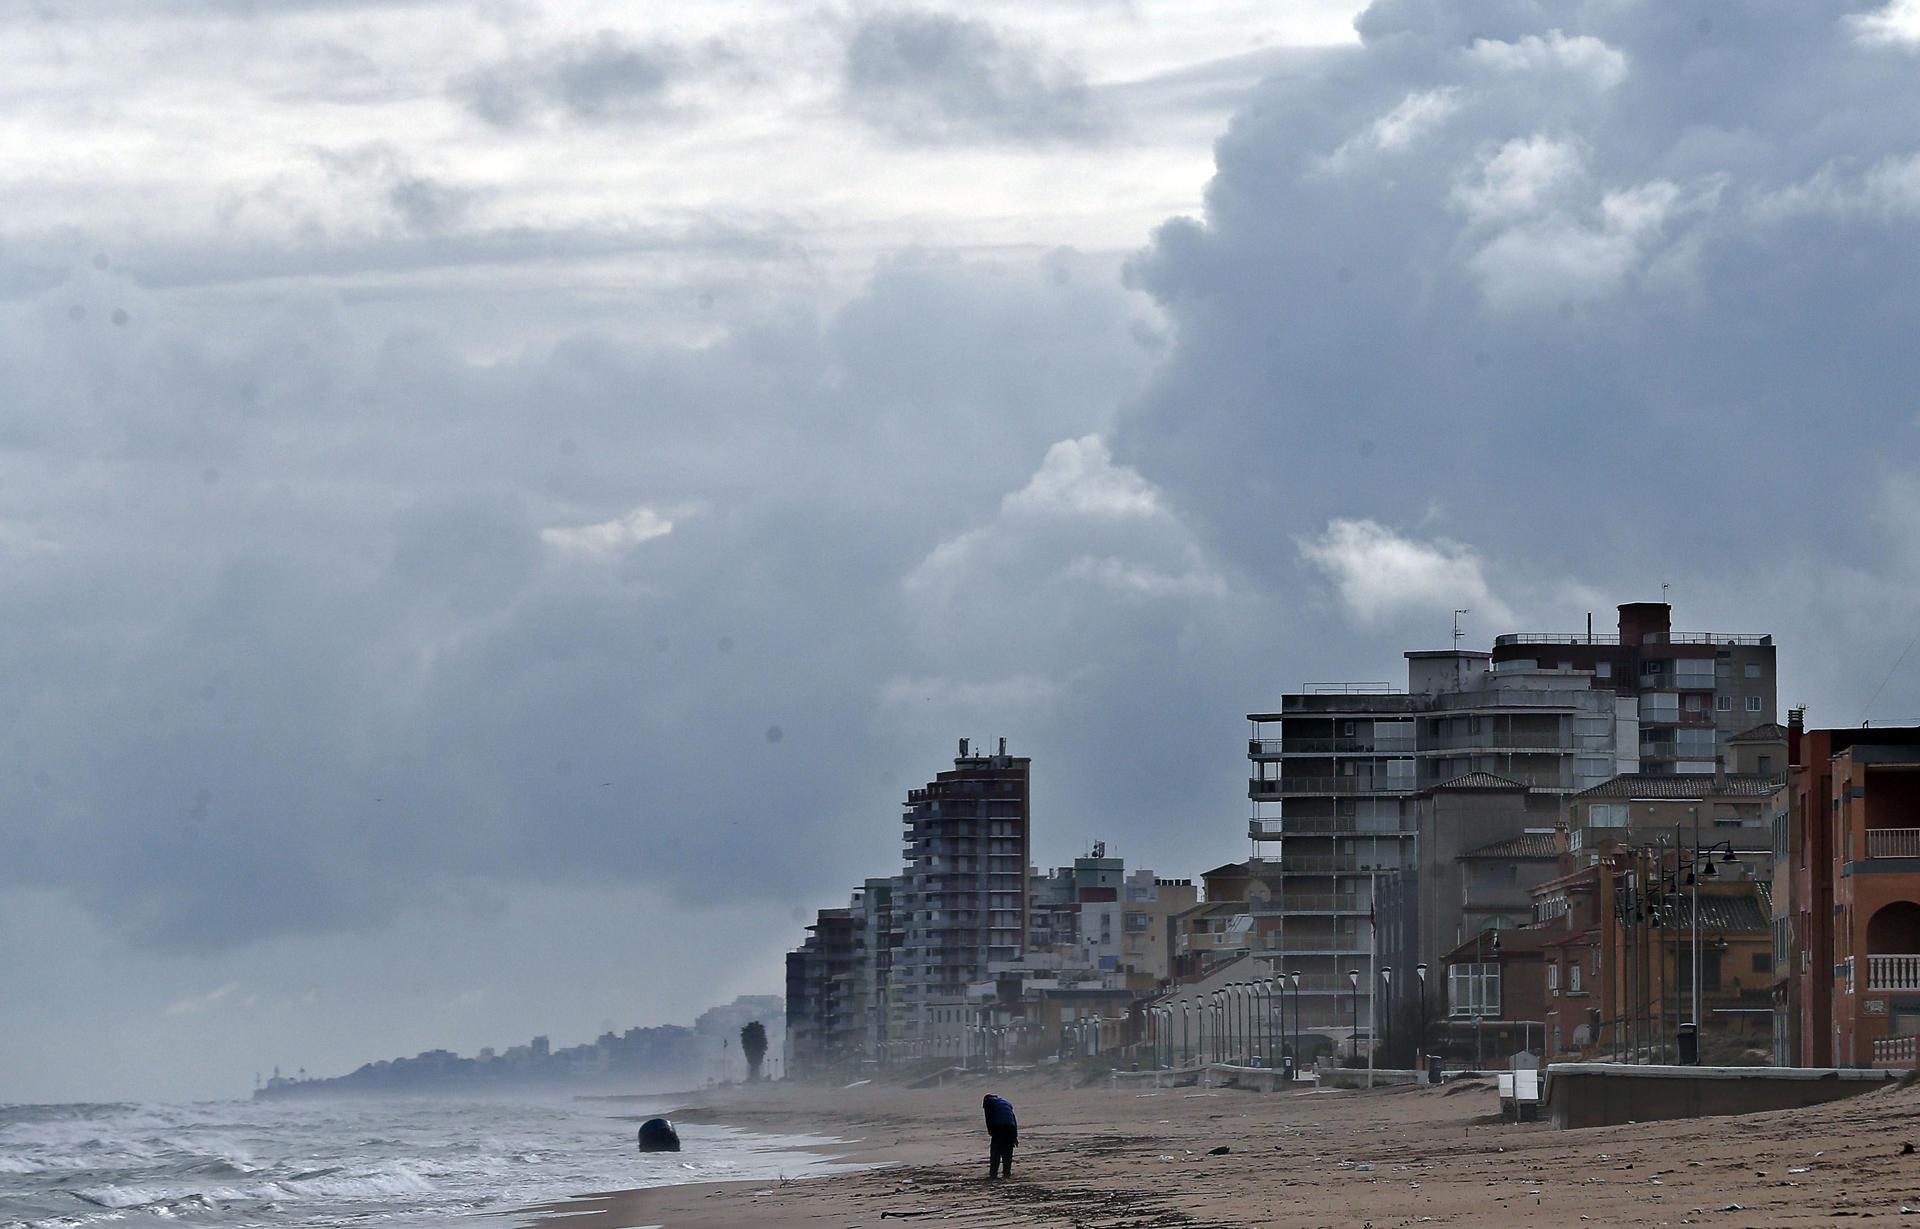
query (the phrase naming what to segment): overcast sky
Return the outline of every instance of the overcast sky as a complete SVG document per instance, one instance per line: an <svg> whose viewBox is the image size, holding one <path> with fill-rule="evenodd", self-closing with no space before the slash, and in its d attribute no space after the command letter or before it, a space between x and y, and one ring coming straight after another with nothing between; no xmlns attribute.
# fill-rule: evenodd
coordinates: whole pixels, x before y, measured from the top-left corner
<svg viewBox="0 0 1920 1229"><path fill-rule="evenodd" d="M1444 647L1455 607L1474 646L1505 630L1573 630L1668 588L1680 628L1776 634L1783 700L1824 726L1920 717L1919 533L1920 4L1513 1L1253 4L1252 0L544 3L533 0L58 0L0 9L0 721L0 1100L242 1095L274 1065L334 1074L376 1057L680 1021L735 994L772 992L810 914L898 865L900 801L973 736L1034 757L1037 860L1062 863L1101 838L1133 865L1184 876L1245 854L1244 714L1311 680L1401 678L1404 649Z"/></svg>

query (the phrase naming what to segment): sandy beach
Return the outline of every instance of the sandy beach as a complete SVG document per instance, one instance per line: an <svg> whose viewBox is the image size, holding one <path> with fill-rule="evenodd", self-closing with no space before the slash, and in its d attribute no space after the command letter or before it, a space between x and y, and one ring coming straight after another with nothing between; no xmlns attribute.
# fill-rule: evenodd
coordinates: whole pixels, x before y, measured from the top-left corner
<svg viewBox="0 0 1920 1229"><path fill-rule="evenodd" d="M1231 1090L1064 1088L1062 1080L1029 1075L918 1091L877 1084L843 1088L789 1084L729 1090L681 1110L676 1117L769 1131L821 1133L848 1141L835 1155L881 1167L806 1180L680 1186L605 1194L530 1213L526 1224L574 1229L741 1229L754 1226L826 1226L848 1229L953 1220L971 1226L1082 1226L1088 1229L1254 1226L1371 1229L1423 1225L1811 1226L1920 1213L1920 1155L1902 1147L1920 1140L1920 1088L1882 1090L1812 1109L1572 1131L1501 1121L1491 1083L1476 1080L1434 1087L1266 1094ZM989 1181L979 1100L988 1089L1010 1097L1021 1116L1021 1140L1012 1181Z"/></svg>

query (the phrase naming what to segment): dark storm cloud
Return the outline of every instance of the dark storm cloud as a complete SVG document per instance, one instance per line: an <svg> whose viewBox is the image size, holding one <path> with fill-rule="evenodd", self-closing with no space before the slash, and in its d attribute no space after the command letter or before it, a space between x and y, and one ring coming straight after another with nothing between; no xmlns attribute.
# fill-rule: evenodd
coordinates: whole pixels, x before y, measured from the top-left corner
<svg viewBox="0 0 1920 1229"><path fill-rule="evenodd" d="M1115 447L1206 527L1206 540L1272 584L1320 586L1358 551L1399 550L1387 538L1441 543L1420 555L1450 575L1415 616L1426 629L1446 628L1446 589L1578 581L1607 598L1685 574L1692 613L1742 625L1771 617L1751 604L1781 561L1876 570L1910 594L1919 577L1858 525L1881 519L1895 479L1920 465L1911 397L1920 306L1906 291L1920 274L1911 116L1920 98L1911 50L1863 40L1852 4L1752 6L1444 3L1382 0L1358 20L1364 44L1303 60L1266 83L1220 141L1204 219L1169 221L1132 273L1173 314L1179 343L1155 391L1127 413ZM1560 620L1578 618L1573 600L1516 601L1507 605ZM1816 631L1821 615L1785 602L1772 617Z"/></svg>
<svg viewBox="0 0 1920 1229"><path fill-rule="evenodd" d="M10 671L9 744L0 882L72 892L119 933L153 945L208 949L284 934L381 925L437 883L634 883L704 899L808 900L838 894L849 864L882 873L896 853L900 765L946 748L948 730L918 744L882 700L892 680L955 667L921 650L920 613L901 584L945 540L992 519L1002 495L1025 485L1053 442L1092 430L1141 370L1126 300L1092 264L1061 252L1037 268L991 271L932 259L890 262L863 295L831 318L765 321L704 347L637 346L585 331L543 350L478 363L430 323L370 334L320 299L205 329L114 272L86 265L32 302L12 305L0 368L16 393L0 469L0 545L10 562L0 654Z"/></svg>
<svg viewBox="0 0 1920 1229"><path fill-rule="evenodd" d="M848 110L863 122L904 140L932 142L994 140L1057 142L1087 140L1100 134L1106 125L1081 72L1066 60L982 22L929 11L900 9L872 13L858 20L848 39L843 82Z"/></svg>

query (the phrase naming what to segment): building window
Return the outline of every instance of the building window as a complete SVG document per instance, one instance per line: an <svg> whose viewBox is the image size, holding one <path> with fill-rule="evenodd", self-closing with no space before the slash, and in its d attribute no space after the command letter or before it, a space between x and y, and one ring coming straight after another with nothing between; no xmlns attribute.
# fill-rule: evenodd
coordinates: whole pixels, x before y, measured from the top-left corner
<svg viewBox="0 0 1920 1229"><path fill-rule="evenodd" d="M1725 712L1730 712L1733 708L1733 696L1722 694L1716 697L1716 711Z"/></svg>
<svg viewBox="0 0 1920 1229"><path fill-rule="evenodd" d="M1755 695L1746 697L1745 709L1751 713L1756 713L1762 711L1762 697Z"/></svg>
<svg viewBox="0 0 1920 1229"><path fill-rule="evenodd" d="M1547 991L1551 994L1557 994L1559 986L1559 966L1554 963L1547 963L1546 968Z"/></svg>
<svg viewBox="0 0 1920 1229"><path fill-rule="evenodd" d="M1761 666L1758 662L1747 662L1744 667L1745 677L1751 679L1757 679L1763 676Z"/></svg>
<svg viewBox="0 0 1920 1229"><path fill-rule="evenodd" d="M1500 1012L1500 966L1495 963L1466 963L1449 966L1449 1011L1452 1016L1498 1016Z"/></svg>
<svg viewBox="0 0 1920 1229"><path fill-rule="evenodd" d="M1612 674L1612 663L1605 661L1596 662L1595 669L1595 674L1597 678L1610 678Z"/></svg>
<svg viewBox="0 0 1920 1229"><path fill-rule="evenodd" d="M1577 960L1569 967L1569 992L1577 994L1582 992L1582 968Z"/></svg>

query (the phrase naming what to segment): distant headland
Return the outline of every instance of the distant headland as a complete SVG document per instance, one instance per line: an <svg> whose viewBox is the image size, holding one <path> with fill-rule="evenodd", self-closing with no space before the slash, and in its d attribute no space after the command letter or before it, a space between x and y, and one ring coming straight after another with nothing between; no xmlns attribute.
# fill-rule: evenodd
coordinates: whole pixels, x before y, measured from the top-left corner
<svg viewBox="0 0 1920 1229"><path fill-rule="evenodd" d="M314 1095L423 1094L460 1095L554 1091L607 1092L681 1089L743 1078L747 1068L740 1050L740 1029L757 1019L774 1039L784 1035L784 1000L779 996L739 996L732 1003L705 1010L691 1026L667 1025L604 1033L593 1042L554 1050L545 1035L498 1052L489 1046L470 1058L439 1048L412 1056L371 1062L339 1077L282 1076L278 1070L253 1093L255 1100ZM777 1051L770 1059L775 1072L784 1064Z"/></svg>

